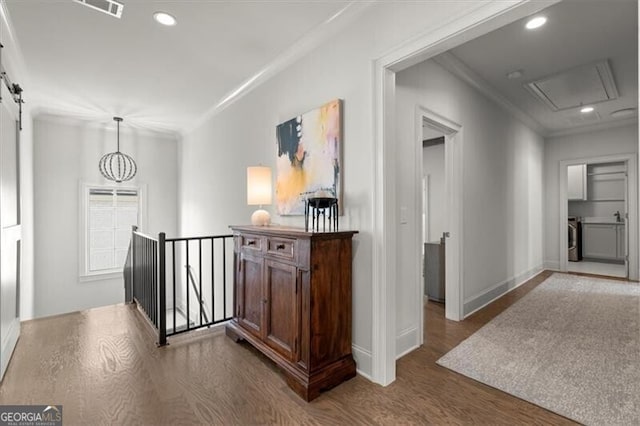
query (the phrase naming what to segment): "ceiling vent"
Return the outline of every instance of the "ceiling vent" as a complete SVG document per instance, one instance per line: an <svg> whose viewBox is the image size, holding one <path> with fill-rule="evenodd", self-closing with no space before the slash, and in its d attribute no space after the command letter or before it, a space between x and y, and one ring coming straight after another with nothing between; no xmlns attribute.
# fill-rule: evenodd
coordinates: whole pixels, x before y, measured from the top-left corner
<svg viewBox="0 0 640 426"><path fill-rule="evenodd" d="M112 0L73 0L76 2L84 5L98 11L105 13L109 15L117 18L121 18L124 6L123 4Z"/></svg>
<svg viewBox="0 0 640 426"><path fill-rule="evenodd" d="M523 85L530 93L554 111L560 111L612 100L619 97L607 59L598 62L573 68Z"/></svg>

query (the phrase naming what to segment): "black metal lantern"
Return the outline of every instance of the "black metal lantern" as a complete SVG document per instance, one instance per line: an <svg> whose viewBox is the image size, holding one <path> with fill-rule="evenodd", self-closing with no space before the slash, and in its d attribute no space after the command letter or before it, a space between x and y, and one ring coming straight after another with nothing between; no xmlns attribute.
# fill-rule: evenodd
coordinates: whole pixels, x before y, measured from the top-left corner
<svg viewBox="0 0 640 426"><path fill-rule="evenodd" d="M322 231L326 231L328 219L329 231L338 231L338 217L339 215L338 200L334 195L335 191L332 189L321 189L317 191L301 193L304 202L305 212L305 229L308 233L310 227L312 232L320 232L320 219L322 216ZM309 224L311 218L311 227Z"/></svg>
<svg viewBox="0 0 640 426"><path fill-rule="evenodd" d="M117 124L117 150L118 151L106 154L99 160L99 169L101 173L106 179L120 183L121 182L131 180L136 174L137 170L137 166L132 157L120 152L119 145L119 124L124 120L120 117L113 117L113 119Z"/></svg>

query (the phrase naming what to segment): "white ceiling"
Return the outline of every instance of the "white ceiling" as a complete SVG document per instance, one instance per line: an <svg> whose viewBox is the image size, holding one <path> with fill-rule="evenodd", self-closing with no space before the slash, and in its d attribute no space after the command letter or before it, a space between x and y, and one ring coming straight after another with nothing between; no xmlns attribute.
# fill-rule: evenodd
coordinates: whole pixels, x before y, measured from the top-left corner
<svg viewBox="0 0 640 426"><path fill-rule="evenodd" d="M69 0L6 0L5 4L29 73L31 87L25 87L25 97L31 105L45 112L62 113L110 122L113 115L123 116L126 124L134 123L141 127L181 131L189 127L236 88L265 68L290 47L320 30L337 13L348 7L349 1L276 1L268 0L234 1L148 1L119 0L125 4L122 18L118 19ZM179 22L175 27L162 27L152 19L153 13L160 10L173 14Z"/></svg>
<svg viewBox="0 0 640 426"><path fill-rule="evenodd" d="M582 1L565 0L540 12L549 19L545 26L533 31L525 29L526 18L515 22L451 50L436 60L453 72L475 81L476 85L483 85L506 104L515 105L537 129L546 135L563 132L583 126L606 126L625 119L611 117L609 113L623 108L636 107L636 120L638 103L638 14L636 1L616 0ZM581 123L579 108L555 112L531 95L523 86L527 82L558 73L574 67L608 58L620 98L593 105L599 118ZM507 73L519 69L524 71L523 77L516 80L507 80Z"/></svg>
<svg viewBox="0 0 640 426"><path fill-rule="evenodd" d="M121 0L125 5L122 19L117 19L68 0L4 0L30 75L30 87L25 87L25 98L38 110L87 118L95 122L111 123L113 114L125 117L125 125L184 132L244 83L289 53L296 43L307 48L314 45L302 43L326 31L334 17L359 2L347 1L260 0L236 1ZM524 20L515 22L456 48L439 58L443 65L480 85L516 109L518 114L544 134L552 134L581 126L577 111L553 112L523 88L524 83L600 59L609 59L620 97L616 100L597 104L598 124L605 125L616 120L608 115L615 110L638 106L637 57L637 2L626 0L575 1L566 0L543 11L548 18L547 25L535 31L524 30ZM178 26L164 27L153 21L152 14L160 9L177 16ZM525 70L520 80L508 80L505 74L517 69Z"/></svg>

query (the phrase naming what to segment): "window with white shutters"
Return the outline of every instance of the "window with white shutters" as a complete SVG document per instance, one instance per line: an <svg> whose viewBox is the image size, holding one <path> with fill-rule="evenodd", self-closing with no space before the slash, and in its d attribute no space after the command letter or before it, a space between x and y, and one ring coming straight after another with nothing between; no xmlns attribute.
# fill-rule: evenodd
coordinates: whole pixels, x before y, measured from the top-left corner
<svg viewBox="0 0 640 426"><path fill-rule="evenodd" d="M83 193L84 203L84 250L83 257L84 271L83 275L87 276L121 272L125 262L131 235L132 225L140 226L142 194L140 188L124 188L104 186L84 185Z"/></svg>

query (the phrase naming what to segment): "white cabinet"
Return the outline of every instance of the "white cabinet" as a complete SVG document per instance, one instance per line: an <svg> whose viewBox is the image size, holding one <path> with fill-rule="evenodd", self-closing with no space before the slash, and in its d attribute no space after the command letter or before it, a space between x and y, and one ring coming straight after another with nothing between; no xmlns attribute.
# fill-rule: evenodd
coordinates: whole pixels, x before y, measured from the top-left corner
<svg viewBox="0 0 640 426"><path fill-rule="evenodd" d="M583 257L587 258L606 259L616 260L617 252L617 226L612 224L583 224Z"/></svg>
<svg viewBox="0 0 640 426"><path fill-rule="evenodd" d="M586 164L580 164L578 165L569 165L567 169L568 173L568 200L587 200L587 168Z"/></svg>
<svg viewBox="0 0 640 426"><path fill-rule="evenodd" d="M582 225L582 245L583 257L595 259L620 260L625 260L625 227L624 223L616 224L603 224L587 223Z"/></svg>

